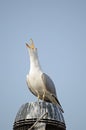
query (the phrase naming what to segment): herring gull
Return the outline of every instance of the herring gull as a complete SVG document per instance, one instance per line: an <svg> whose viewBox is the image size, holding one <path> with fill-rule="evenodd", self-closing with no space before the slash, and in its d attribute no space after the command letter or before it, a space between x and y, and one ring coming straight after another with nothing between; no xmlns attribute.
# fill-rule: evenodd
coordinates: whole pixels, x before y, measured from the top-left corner
<svg viewBox="0 0 86 130"><path fill-rule="evenodd" d="M31 38L29 44L26 43L27 48L29 52L30 60L30 69L28 75L27 73L26 81L29 89L34 95L38 97L38 99L44 100L45 101L50 102L58 106L62 112L64 112L57 97L56 91L54 83L50 77L42 71L38 57L37 47L36 49L32 39Z"/></svg>

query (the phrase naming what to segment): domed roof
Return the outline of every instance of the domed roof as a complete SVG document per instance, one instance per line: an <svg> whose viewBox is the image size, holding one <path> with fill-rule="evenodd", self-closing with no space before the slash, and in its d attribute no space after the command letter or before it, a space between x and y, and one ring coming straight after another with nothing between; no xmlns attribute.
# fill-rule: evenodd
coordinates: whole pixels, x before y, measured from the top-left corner
<svg viewBox="0 0 86 130"><path fill-rule="evenodd" d="M64 118L61 111L58 107L58 106L55 105L51 103L46 102L42 101L44 102L36 102L26 103L21 106L16 116L14 125L16 124L17 127L18 123L22 122L23 124L23 121L25 125L25 122L29 122L29 124L34 121L35 123L36 119L37 119L41 117L41 116L47 112L48 114L48 115L43 117L41 120L41 121L45 123L47 122L49 124L55 124L55 125L57 124L62 126L63 124L63 128L66 128Z"/></svg>
<svg viewBox="0 0 86 130"><path fill-rule="evenodd" d="M50 119L62 122L63 123L65 123L64 118L62 114L62 113L58 107L50 103L46 102L30 102L32 103L27 103L22 105L19 110L16 116L15 121L16 122L20 120L27 119L37 118L44 114L45 112L49 112L48 113L47 119Z"/></svg>

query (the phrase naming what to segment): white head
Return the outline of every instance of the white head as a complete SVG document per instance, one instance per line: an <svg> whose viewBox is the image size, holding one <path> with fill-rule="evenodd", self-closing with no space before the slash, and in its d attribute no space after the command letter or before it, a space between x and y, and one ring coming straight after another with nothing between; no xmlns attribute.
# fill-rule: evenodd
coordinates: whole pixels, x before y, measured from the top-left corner
<svg viewBox="0 0 86 130"><path fill-rule="evenodd" d="M30 60L30 65L32 66L36 66L34 67L39 66L40 67L39 61L38 57L37 48L36 49L34 43L32 39L31 38L29 44L26 43L26 46L29 52Z"/></svg>
<svg viewBox="0 0 86 130"><path fill-rule="evenodd" d="M28 48L29 54L33 56L36 55L37 55L37 47L36 49L34 43L32 39L31 38L28 45L26 42L26 47Z"/></svg>

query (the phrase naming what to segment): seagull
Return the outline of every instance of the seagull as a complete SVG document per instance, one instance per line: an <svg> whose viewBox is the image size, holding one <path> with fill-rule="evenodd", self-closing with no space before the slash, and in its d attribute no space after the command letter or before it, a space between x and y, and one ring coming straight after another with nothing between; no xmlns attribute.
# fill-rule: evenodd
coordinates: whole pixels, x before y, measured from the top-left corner
<svg viewBox="0 0 86 130"><path fill-rule="evenodd" d="M29 72L26 77L26 79L27 85L29 89L34 95L38 97L38 101L40 98L41 100L49 102L58 106L61 111L64 112L62 107L57 97L56 91L54 83L50 77L45 73L43 72L39 61L37 47L36 49L34 43L32 39L31 38L28 45L26 42L26 46L28 50L30 59L30 68Z"/></svg>

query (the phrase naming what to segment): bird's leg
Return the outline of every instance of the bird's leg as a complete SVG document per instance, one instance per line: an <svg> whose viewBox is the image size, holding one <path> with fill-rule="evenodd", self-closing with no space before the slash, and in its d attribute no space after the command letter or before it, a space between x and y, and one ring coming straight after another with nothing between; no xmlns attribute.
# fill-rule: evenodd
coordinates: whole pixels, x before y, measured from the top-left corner
<svg viewBox="0 0 86 130"><path fill-rule="evenodd" d="M38 93L38 97L37 95L38 99L38 103L39 102L40 98Z"/></svg>
<svg viewBox="0 0 86 130"><path fill-rule="evenodd" d="M38 91L36 90L37 97L38 99L38 104L39 102L40 97Z"/></svg>
<svg viewBox="0 0 86 130"><path fill-rule="evenodd" d="M43 90L44 91L42 100L44 101L45 97L45 91Z"/></svg>
<svg viewBox="0 0 86 130"><path fill-rule="evenodd" d="M37 109L39 110L37 110L39 113L40 107L40 101L39 103L40 99L40 96L38 91L36 89L36 95L38 100L37 101L37 107L38 105ZM37 118L39 118L39 114L37 114Z"/></svg>

